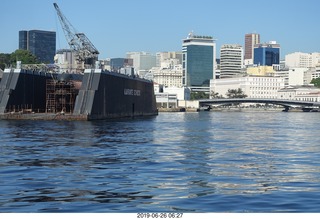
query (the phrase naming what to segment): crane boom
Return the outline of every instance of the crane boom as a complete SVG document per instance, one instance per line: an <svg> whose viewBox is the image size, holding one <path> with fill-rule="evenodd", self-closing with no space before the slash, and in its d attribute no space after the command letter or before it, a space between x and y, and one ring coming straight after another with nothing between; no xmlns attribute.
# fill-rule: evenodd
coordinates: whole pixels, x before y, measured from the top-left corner
<svg viewBox="0 0 320 219"><path fill-rule="evenodd" d="M78 33L61 11L59 7L56 3L53 3L54 6L56 10L63 30L68 43L72 51L76 53L76 59L80 62L84 62L89 59L97 59L98 57L99 52L91 42L86 36L84 33Z"/></svg>

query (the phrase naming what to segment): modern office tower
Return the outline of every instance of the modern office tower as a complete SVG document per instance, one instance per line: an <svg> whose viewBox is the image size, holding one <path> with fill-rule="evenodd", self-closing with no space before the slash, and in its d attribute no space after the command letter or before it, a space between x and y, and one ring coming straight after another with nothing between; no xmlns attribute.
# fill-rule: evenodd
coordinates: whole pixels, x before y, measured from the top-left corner
<svg viewBox="0 0 320 219"><path fill-rule="evenodd" d="M221 46L220 53L220 78L232 77L236 76L240 74L243 67L243 49L241 45L233 44L226 44Z"/></svg>
<svg viewBox="0 0 320 219"><path fill-rule="evenodd" d="M260 34L252 33L248 33L250 34L245 34L245 49L244 53L245 64L248 65L253 64L253 60L254 54L253 56L254 50L254 45L260 43Z"/></svg>
<svg viewBox="0 0 320 219"><path fill-rule="evenodd" d="M133 67L133 59L125 58L111 58L110 61L110 66L112 71L118 71L122 68L129 67Z"/></svg>
<svg viewBox="0 0 320 219"><path fill-rule="evenodd" d="M129 59L133 59L133 66L135 69L136 73L140 75L141 77L140 73L145 72L150 70L151 68L156 66L156 56L146 52L128 52L127 54L127 58Z"/></svg>
<svg viewBox="0 0 320 219"><path fill-rule="evenodd" d="M275 64L280 64L280 45L275 42L277 41L271 41L268 43L256 44L254 47L254 64L258 65L267 66L271 66Z"/></svg>
<svg viewBox="0 0 320 219"><path fill-rule="evenodd" d="M19 31L19 49L27 50L37 57L39 62L46 63L52 63L54 62L54 58L56 51L56 32L52 31L34 30L27 31L23 30L24 31Z"/></svg>
<svg viewBox="0 0 320 219"><path fill-rule="evenodd" d="M216 47L215 40L210 36L197 36L192 33L190 33L187 38L188 39L183 39L182 49L183 59L182 57L183 73L183 85L189 87L209 87L210 79L215 78L215 71L214 67L216 55Z"/></svg>
<svg viewBox="0 0 320 219"><path fill-rule="evenodd" d="M310 53L294 52L296 53L291 53L286 55L285 58L285 65L289 68L310 68L318 66L320 66L320 53Z"/></svg>

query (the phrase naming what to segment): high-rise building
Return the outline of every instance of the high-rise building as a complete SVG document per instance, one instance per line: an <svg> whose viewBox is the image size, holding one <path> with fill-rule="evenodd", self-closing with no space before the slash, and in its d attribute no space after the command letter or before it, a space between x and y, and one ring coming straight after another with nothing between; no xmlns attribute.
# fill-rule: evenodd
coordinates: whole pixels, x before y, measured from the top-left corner
<svg viewBox="0 0 320 219"><path fill-rule="evenodd" d="M127 58L133 60L133 66L135 69L136 73L140 75L141 76L143 76L144 72L146 72L150 70L151 68L156 66L156 56L151 54L152 53L144 52L128 52L127 54Z"/></svg>
<svg viewBox="0 0 320 219"><path fill-rule="evenodd" d="M243 67L243 49L241 45L231 44L226 44L221 46L220 53L220 78L231 77L232 77L236 76L240 74Z"/></svg>
<svg viewBox="0 0 320 219"><path fill-rule="evenodd" d="M280 63L280 45L275 42L277 41L271 41L268 43L256 44L254 48L254 64L259 65L266 66L279 65Z"/></svg>
<svg viewBox="0 0 320 219"><path fill-rule="evenodd" d="M111 58L110 60L110 64L111 70L115 71L119 71L122 68L129 67L133 67L133 59L123 58Z"/></svg>
<svg viewBox="0 0 320 219"><path fill-rule="evenodd" d="M215 77L214 67L216 55L216 47L215 40L210 36L197 36L192 33L190 33L187 38L188 39L183 39L182 50L183 58L182 56L183 74L183 85L189 87L209 87L210 79L216 78Z"/></svg>
<svg viewBox="0 0 320 219"><path fill-rule="evenodd" d="M19 49L27 50L37 57L39 62L48 63L52 63L54 62L54 58L56 51L56 32L52 31L34 30L27 31L23 30L19 32Z"/></svg>
<svg viewBox="0 0 320 219"><path fill-rule="evenodd" d="M253 56L254 50L254 45L260 43L260 34L252 33L248 33L250 34L245 34L245 49L244 53L245 64L253 64L253 60L254 54Z"/></svg>

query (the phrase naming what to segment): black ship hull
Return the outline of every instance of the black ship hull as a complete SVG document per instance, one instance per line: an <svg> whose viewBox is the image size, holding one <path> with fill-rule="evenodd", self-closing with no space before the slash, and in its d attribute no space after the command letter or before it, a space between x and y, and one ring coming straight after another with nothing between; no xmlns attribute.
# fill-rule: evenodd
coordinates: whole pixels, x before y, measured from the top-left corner
<svg viewBox="0 0 320 219"><path fill-rule="evenodd" d="M0 85L0 119L17 119L48 120L86 120L109 119L131 117L152 116L158 114L154 93L153 82L146 80L113 72L103 71L99 69L88 70L82 75L70 75L66 78L61 79L61 75L20 69L6 69L3 75Z"/></svg>

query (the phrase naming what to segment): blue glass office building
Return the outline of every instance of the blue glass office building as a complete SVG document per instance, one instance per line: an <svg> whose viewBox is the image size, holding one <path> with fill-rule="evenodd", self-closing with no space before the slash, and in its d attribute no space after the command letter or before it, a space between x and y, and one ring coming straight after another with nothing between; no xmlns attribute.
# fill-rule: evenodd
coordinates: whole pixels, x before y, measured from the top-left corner
<svg viewBox="0 0 320 219"><path fill-rule="evenodd" d="M26 31L22 30L24 31L19 31L19 49L27 50L37 57L39 62L44 63L52 63L54 62L54 58L56 51L56 32L52 31L34 30Z"/></svg>
<svg viewBox="0 0 320 219"><path fill-rule="evenodd" d="M254 64L264 66L271 66L274 64L280 64L280 45L275 43L271 43L267 44L256 44L254 48Z"/></svg>
<svg viewBox="0 0 320 219"><path fill-rule="evenodd" d="M214 79L214 71L215 49L215 43L212 37L208 36L196 36L192 34L189 34L188 38L183 40L183 47L182 51L183 57L182 56L183 72L183 85L189 87L209 87L210 79Z"/></svg>

